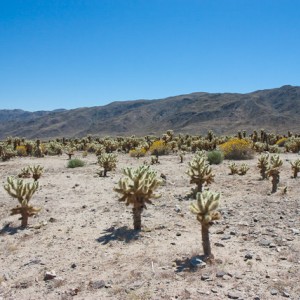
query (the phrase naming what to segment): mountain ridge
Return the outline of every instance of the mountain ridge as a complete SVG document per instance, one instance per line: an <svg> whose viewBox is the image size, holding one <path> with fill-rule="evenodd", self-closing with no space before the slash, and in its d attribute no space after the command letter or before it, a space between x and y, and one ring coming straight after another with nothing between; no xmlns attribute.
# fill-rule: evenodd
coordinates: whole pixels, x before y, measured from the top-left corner
<svg viewBox="0 0 300 300"><path fill-rule="evenodd" d="M67 110L63 109L47 111L28 112L20 109L8 110L0 110L0 139L10 136L47 139L59 137L81 137L89 134L101 136L110 135L133 135L160 134L171 128L176 132L196 134L202 134L211 129L219 134L231 134L241 130L253 131L261 128L284 134L287 130L300 131L300 86L294 86L286 85L279 88L260 90L244 94L236 93L214 93L198 92L169 97L161 99L144 100L115 101L103 106L84 107Z"/></svg>

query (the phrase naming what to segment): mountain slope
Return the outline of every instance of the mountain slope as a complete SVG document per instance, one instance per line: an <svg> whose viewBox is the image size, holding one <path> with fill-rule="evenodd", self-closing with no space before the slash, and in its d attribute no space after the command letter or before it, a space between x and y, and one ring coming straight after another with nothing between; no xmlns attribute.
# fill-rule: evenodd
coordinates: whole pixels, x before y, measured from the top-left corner
<svg viewBox="0 0 300 300"><path fill-rule="evenodd" d="M30 138L78 137L90 134L102 136L107 135L132 135L159 134L171 128L176 132L197 134L204 133L211 129L220 134L230 134L244 129L249 131L262 128L275 132L300 131L300 87L284 86L279 88L252 92L247 94L227 93L195 93L156 100L143 100L114 102L105 106L101 106L68 110L61 110L49 112L25 112L21 110L0 110L0 140L8 136L16 136Z"/></svg>

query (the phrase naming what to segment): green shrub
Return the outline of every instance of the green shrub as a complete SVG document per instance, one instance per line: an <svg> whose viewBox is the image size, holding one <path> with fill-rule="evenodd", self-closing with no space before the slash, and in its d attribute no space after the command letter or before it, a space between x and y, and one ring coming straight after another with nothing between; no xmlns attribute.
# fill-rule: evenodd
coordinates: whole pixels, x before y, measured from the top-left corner
<svg viewBox="0 0 300 300"><path fill-rule="evenodd" d="M224 155L221 151L215 150L207 152L207 159L210 165L211 164L218 164L222 163L223 159L224 159Z"/></svg>
<svg viewBox="0 0 300 300"><path fill-rule="evenodd" d="M69 168L83 167L85 165L84 161L81 160L76 158L74 159L69 160L68 164L67 165L68 169Z"/></svg>

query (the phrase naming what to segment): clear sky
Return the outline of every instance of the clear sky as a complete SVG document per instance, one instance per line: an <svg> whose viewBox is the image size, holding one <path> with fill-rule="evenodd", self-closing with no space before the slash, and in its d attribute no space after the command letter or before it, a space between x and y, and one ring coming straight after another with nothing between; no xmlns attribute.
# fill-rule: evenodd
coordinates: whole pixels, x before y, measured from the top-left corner
<svg viewBox="0 0 300 300"><path fill-rule="evenodd" d="M0 0L0 109L13 109L18 108L31 111L63 108L67 109L103 105L114 101L144 99L156 99L176 95L195 92L239 92L243 93L286 85L300 85L300 0L18 0Z"/></svg>

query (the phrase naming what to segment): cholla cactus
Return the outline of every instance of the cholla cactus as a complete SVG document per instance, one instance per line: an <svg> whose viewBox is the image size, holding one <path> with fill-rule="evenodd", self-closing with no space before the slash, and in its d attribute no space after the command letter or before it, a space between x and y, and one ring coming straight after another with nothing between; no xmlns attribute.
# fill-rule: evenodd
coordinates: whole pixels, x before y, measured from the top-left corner
<svg viewBox="0 0 300 300"><path fill-rule="evenodd" d="M39 165L35 166L31 166L29 167L31 172L32 172L32 176L36 182L39 178L40 178L43 172L43 170L44 168Z"/></svg>
<svg viewBox="0 0 300 300"><path fill-rule="evenodd" d="M155 164L159 164L160 163L159 160L158 156L153 155L152 154L150 163L151 165Z"/></svg>
<svg viewBox="0 0 300 300"><path fill-rule="evenodd" d="M31 198L38 188L38 182L29 183L23 184L23 180L19 179L15 180L11 177L7 177L7 184L4 185L4 189L8 192L8 194L19 201L20 205L19 205L11 210L11 215L21 214L22 219L21 224L22 227L27 227L28 223L28 218L36 214L40 209L34 207L28 204Z"/></svg>
<svg viewBox="0 0 300 300"><path fill-rule="evenodd" d="M245 175L249 169L249 166L245 164L242 164L238 170L238 174L241 175Z"/></svg>
<svg viewBox="0 0 300 300"><path fill-rule="evenodd" d="M196 198L197 202L190 205L191 212L197 215L197 220L201 223L202 231L202 243L204 255L207 259L214 257L211 252L211 248L209 236L209 228L213 225L213 221L220 219L221 215L220 212L216 211L219 205L220 193L214 193L210 191L204 191L201 193L197 193Z"/></svg>
<svg viewBox="0 0 300 300"><path fill-rule="evenodd" d="M267 177L272 177L272 193L275 193L277 190L277 186L279 182L280 177L279 174L280 174L279 167L282 166L283 162L282 161L278 155L275 155L271 157L269 166L268 167L266 174L267 174Z"/></svg>
<svg viewBox="0 0 300 300"><path fill-rule="evenodd" d="M233 162L234 163L229 164L229 166L228 166L230 170L229 176L230 175L238 174L239 172L238 166Z"/></svg>
<svg viewBox="0 0 300 300"><path fill-rule="evenodd" d="M73 147L68 147L64 150L67 152L64 152L68 155L68 159L71 160L73 155L74 155L74 151L77 150Z"/></svg>
<svg viewBox="0 0 300 300"><path fill-rule="evenodd" d="M124 169L123 172L125 176L121 178L118 184L118 188L114 190L123 196L118 201L124 201L126 205L132 204L134 230L141 230L141 214L144 208L147 209L146 204L152 204L151 198L155 199L160 197L161 195L153 193L161 185L162 181L156 178L156 172L151 170L149 166L141 166L136 169L128 168Z"/></svg>
<svg viewBox="0 0 300 300"><path fill-rule="evenodd" d="M291 162L290 162L293 173L293 178L296 178L298 174L298 173L300 170L300 159L295 160L297 161Z"/></svg>
<svg viewBox="0 0 300 300"><path fill-rule="evenodd" d="M115 169L116 167L117 160L117 156L115 154L109 153L104 153L98 157L98 163L103 169L103 171L100 171L98 174L102 177L106 177L108 171L111 171Z"/></svg>
<svg viewBox="0 0 300 300"><path fill-rule="evenodd" d="M30 178L31 176L31 174L30 167L28 166L23 168L22 167L21 171L18 175L19 178Z"/></svg>
<svg viewBox="0 0 300 300"><path fill-rule="evenodd" d="M258 158L258 162L257 166L260 170L260 174L261 174L263 180L267 178L267 176L266 172L269 166L269 154L267 153L268 154L263 154Z"/></svg>
<svg viewBox="0 0 300 300"><path fill-rule="evenodd" d="M197 185L195 190L194 191L194 195L195 197L198 192L202 192L203 186L205 184L209 184L213 182L214 180L214 175L212 174L212 170L207 161L206 158L201 155L196 155L189 164L189 168L186 173L191 177L190 183L192 184L196 184Z"/></svg>

